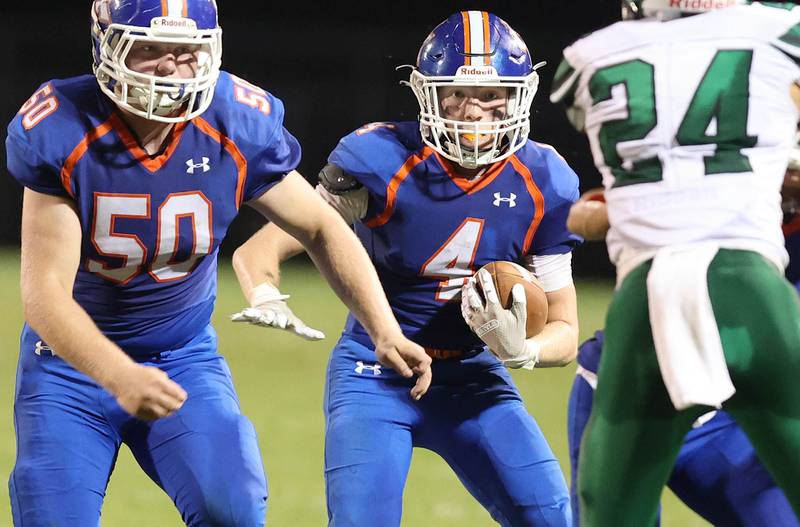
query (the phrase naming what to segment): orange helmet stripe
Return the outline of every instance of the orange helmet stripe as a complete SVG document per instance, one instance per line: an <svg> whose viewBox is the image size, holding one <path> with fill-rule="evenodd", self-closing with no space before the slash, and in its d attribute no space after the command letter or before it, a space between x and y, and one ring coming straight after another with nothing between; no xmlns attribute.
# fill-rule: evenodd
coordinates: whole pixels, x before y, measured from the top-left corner
<svg viewBox="0 0 800 527"><path fill-rule="evenodd" d="M489 16L488 12L482 12L483 24L483 29L484 51L485 56L484 59L484 65L490 65L490 59L489 55L491 51L490 46L490 35Z"/></svg>
<svg viewBox="0 0 800 527"><path fill-rule="evenodd" d="M471 65L471 59L470 55L471 51L471 30L470 26L469 13L465 11L461 13L464 27L464 45L465 61L465 65Z"/></svg>

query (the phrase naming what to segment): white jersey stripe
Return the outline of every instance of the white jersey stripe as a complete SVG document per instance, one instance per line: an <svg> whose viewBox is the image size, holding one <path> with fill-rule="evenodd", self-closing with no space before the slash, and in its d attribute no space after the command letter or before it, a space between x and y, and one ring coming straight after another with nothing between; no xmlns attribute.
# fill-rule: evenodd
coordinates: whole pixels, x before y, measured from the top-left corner
<svg viewBox="0 0 800 527"><path fill-rule="evenodd" d="M166 16L173 17L184 17L184 12L185 0L168 0L168 12Z"/></svg>
<svg viewBox="0 0 800 527"><path fill-rule="evenodd" d="M470 26L470 53L475 54L480 54L484 53L484 28L482 12L478 11L468 11L469 22ZM476 61L472 61L471 64L476 64ZM477 63L479 64L483 61L479 61Z"/></svg>

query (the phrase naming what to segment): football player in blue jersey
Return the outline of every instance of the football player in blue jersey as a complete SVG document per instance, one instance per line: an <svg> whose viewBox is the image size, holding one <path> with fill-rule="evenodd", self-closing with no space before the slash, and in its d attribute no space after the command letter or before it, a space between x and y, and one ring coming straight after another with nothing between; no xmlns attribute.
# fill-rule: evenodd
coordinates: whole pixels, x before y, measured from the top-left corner
<svg viewBox="0 0 800 527"><path fill-rule="evenodd" d="M420 105L419 122L379 122L366 125L340 140L320 174L317 192L351 224L369 252L403 332L434 357L434 381L425 399L416 403L404 395L409 381L375 363L375 343L352 315L330 357L325 403L326 426L325 473L330 526L396 527L401 523L402 495L414 446L433 450L449 464L472 495L504 526L565 526L571 524L568 492L562 471L535 420L527 412L506 367L561 366L573 360L577 347L576 301L571 272L571 249L580 240L566 229L567 212L578 195L578 177L552 147L529 140L530 107L538 82L537 70L522 39L501 19L487 12L467 11L454 14L434 29L422 45L409 84ZM297 241L270 224L237 250L233 264L251 307L233 316L236 320L297 330L307 327L294 316L277 288L279 262L302 249ZM488 303L477 296L473 273L487 263L500 260L514 261L526 266L543 284L549 304L548 322L541 334L525 340L525 297L516 289L511 310L500 307L487 272L478 273Z"/></svg>
<svg viewBox="0 0 800 527"><path fill-rule="evenodd" d="M121 443L127 443L143 470L171 497L187 525L263 526L268 490L254 428L242 414L227 365L216 349L216 336L209 323L216 292L216 263L219 244L241 205L247 203L301 240L332 284L370 333L379 361L408 377L418 374L411 395L421 397L430 381L430 359L421 347L406 339L390 310L368 256L345 223L295 170L300 158L300 145L284 127L282 102L260 88L221 70L221 35L214 0L95 0L91 8L95 75L48 81L25 103L7 130L8 171L24 186L21 287L26 323L23 329L15 398L17 458L9 483L14 525L97 526L106 487Z"/></svg>

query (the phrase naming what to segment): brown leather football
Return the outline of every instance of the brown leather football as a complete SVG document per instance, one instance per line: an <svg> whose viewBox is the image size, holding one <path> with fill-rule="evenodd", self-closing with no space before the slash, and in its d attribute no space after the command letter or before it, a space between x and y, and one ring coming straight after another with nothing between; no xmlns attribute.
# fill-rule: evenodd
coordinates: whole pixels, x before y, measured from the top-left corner
<svg viewBox="0 0 800 527"><path fill-rule="evenodd" d="M548 302L542 284L526 269L521 266L509 261L498 261L490 263L481 268L487 270L492 277L498 296L503 307L507 309L512 305L511 289L516 283L521 283L525 290L527 304L526 337L527 339L540 333L546 324L548 313ZM478 290L482 293L478 280Z"/></svg>

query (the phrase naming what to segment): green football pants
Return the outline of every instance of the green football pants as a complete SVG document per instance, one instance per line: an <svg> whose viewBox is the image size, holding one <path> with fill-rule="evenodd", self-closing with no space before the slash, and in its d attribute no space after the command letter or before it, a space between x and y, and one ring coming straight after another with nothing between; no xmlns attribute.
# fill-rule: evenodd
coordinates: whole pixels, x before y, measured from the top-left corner
<svg viewBox="0 0 800 527"><path fill-rule="evenodd" d="M630 273L615 294L609 309L593 410L583 439L578 481L584 525L591 527L637 527L654 525L661 491L669 476L685 435L697 417L711 409L700 405L679 412L672 405L659 370L650 326L646 280L652 262L646 262ZM708 288L729 371L737 392L723 405L748 435L762 461L785 493L796 513L800 514L800 307L796 291L773 265L755 252L720 249L708 269Z"/></svg>

